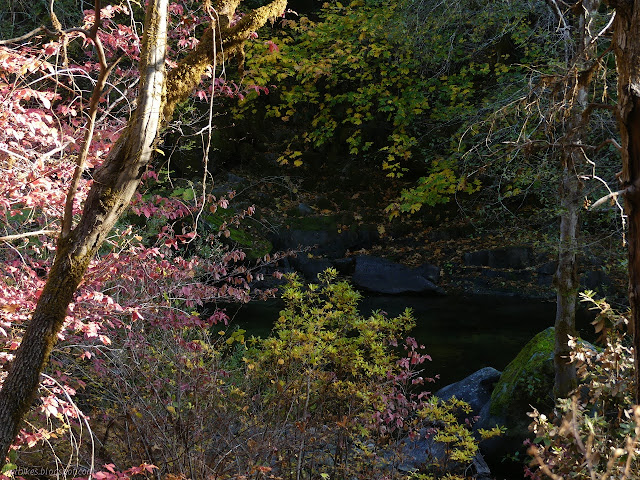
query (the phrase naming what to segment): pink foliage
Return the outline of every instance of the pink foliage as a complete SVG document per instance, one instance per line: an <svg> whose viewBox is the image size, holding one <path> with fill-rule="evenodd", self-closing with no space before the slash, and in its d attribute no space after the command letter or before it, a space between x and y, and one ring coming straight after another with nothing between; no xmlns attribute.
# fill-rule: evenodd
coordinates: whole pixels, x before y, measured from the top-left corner
<svg viewBox="0 0 640 480"><path fill-rule="evenodd" d="M92 43L78 29L57 40L34 38L32 43L13 48L0 46L0 219L4 235L39 233L14 243L0 243L0 385L5 375L5 366L12 359L48 274L55 248L54 232L60 228L60 218L86 130L86 111L99 67ZM223 311L201 315L203 305L220 300L246 302L255 294L248 288L256 273L246 266L244 252L232 250L211 258L183 254L191 241L216 242L217 235L228 236L231 219L212 238L200 239L194 227L174 232L175 222L191 226L196 213L206 206L209 211L228 207L228 199L210 197L189 202L179 198L139 194L133 199L131 211L146 220L161 219L165 224L156 238L143 240L132 226L123 225L114 232L90 267L67 313L57 349L75 350L78 361L92 362L96 372L106 374L101 352L120 335L137 335L133 326L139 324L158 329L206 328L229 319ZM100 39L110 62L123 57L109 79L108 93L102 100L87 163L72 209L77 219L92 183L92 171L100 166L121 133L133 108L138 74L135 66L140 54L140 38L126 6L108 5L101 10ZM52 357L49 373L55 380L43 381L38 412L46 419L64 418L71 422L85 419L70 400L85 383L67 376L61 362ZM171 3L170 54L167 64L172 66L197 45L196 29L211 18L198 1ZM245 88L211 74L195 94L204 101L212 95L240 96L257 87ZM108 464L94 478L113 480L153 471L150 464L121 471ZM43 427L21 431L14 448L34 445L52 433ZM82 49L78 57L66 59L67 45L73 42ZM95 12L86 10L83 29L92 28ZM150 182L158 179L156 172L149 171L143 177ZM239 216L253 215L253 206ZM186 350L198 347L184 343Z"/></svg>

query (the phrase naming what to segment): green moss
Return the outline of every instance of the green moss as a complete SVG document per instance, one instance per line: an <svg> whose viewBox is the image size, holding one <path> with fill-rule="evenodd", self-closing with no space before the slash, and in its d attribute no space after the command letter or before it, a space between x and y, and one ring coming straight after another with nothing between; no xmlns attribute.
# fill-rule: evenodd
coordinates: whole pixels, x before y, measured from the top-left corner
<svg viewBox="0 0 640 480"><path fill-rule="evenodd" d="M259 235L252 229L242 224L239 225L227 225L230 235L226 240L223 236L222 238L224 242L229 243L242 249L250 260L255 260L263 257L271 251L273 247L270 241ZM205 220L213 230L217 230L225 221L229 221L236 213L230 209L219 209L214 213L206 216Z"/></svg>
<svg viewBox="0 0 640 480"><path fill-rule="evenodd" d="M294 218L290 222L291 229L309 231L337 230L338 226L338 219L334 216L323 215L325 216L310 216Z"/></svg>
<svg viewBox="0 0 640 480"><path fill-rule="evenodd" d="M516 357L505 369L492 394L490 411L492 415L509 417L529 411L532 405L536 408L550 404L554 378L553 363L553 355L555 330L552 326L534 336L520 352Z"/></svg>

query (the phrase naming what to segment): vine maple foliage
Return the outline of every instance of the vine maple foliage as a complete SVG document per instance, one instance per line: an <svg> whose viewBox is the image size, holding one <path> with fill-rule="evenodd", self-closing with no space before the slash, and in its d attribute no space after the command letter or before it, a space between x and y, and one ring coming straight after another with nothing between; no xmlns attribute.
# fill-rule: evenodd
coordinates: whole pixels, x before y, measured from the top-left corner
<svg viewBox="0 0 640 480"><path fill-rule="evenodd" d="M206 327L227 319L221 310L203 317L198 307L215 300L247 301L250 296L249 282L257 275L243 263L244 253L221 249L217 238L226 231L204 233L197 229L196 217L204 209L226 208L228 199L196 194L192 199L137 193L128 219L138 216L148 222L159 218L164 225L150 238L143 239L136 228L123 221L115 223L123 210L118 210L92 246L87 263L72 268L59 279L60 268L52 273L53 262L65 262L60 252L83 235L90 194L105 200L105 189L96 174L113 168L114 159L137 153L120 151L142 104L140 96L146 77L140 77L138 64L146 65L139 14L120 4L97 9L85 11L83 27L64 28L51 10L53 30L41 27L22 38L0 42L0 219L3 229L0 247L0 382L7 383L13 362L20 354L23 337L33 313L50 285L80 272L60 328L54 328L52 341L58 340L47 375L43 377L34 418L17 435L6 464L6 445L0 453L4 473L15 468L16 451L23 445L32 446L57 435L71 424L89 421L74 404L73 396L86 385L68 375L68 364L56 357L56 351L73 351L77 359L93 362L96 369L100 369L102 352L112 343L112 336L126 334L136 322L168 329L189 326ZM168 89L162 100L161 128L167 128L177 106L189 93L204 101L216 95L243 95L240 87L226 84L215 69L229 56L242 54L242 43L270 18L282 14L287 1L279 0L246 14L235 12L240 0L220 0L212 6L193 1L177 2L149 7L168 10L166 59ZM152 188L159 177L144 163L145 173L134 180L134 189L142 176L145 188ZM107 468L100 478L117 478L145 470L145 465L124 473ZM190 243L213 255L184 255ZM19 425L24 409L11 417ZM133 190L120 200L126 207ZM50 355L45 350L43 365ZM25 410L32 403L25 398ZM51 422L57 418L63 427Z"/></svg>

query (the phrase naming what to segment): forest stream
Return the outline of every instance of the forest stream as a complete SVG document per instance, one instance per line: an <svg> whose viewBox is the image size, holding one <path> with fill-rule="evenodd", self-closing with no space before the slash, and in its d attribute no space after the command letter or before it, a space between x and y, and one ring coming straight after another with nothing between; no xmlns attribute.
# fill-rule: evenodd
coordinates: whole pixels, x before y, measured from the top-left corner
<svg viewBox="0 0 640 480"><path fill-rule="evenodd" d="M417 325L409 334L426 347L426 352L432 357L432 362L426 366L426 376L440 375L434 390L462 379L480 368L490 366L502 371L528 341L537 333L554 324L556 302L505 296L464 296L453 295L441 297L394 296L364 296L360 304L360 311L365 314L375 310L382 310L393 316L400 314L406 307L412 308ZM231 325L247 330L249 335L264 336L269 334L272 325L278 316L283 304L278 300L256 301L241 306L233 305L227 306L227 312L232 320ZM579 309L577 315L576 324L581 336L590 340L593 336L593 329L589 323L592 316L587 310Z"/></svg>

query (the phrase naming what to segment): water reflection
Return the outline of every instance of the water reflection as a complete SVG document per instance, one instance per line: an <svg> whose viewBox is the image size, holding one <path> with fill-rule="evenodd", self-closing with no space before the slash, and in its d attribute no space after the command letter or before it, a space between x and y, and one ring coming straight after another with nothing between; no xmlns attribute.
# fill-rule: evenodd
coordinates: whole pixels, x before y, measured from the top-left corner
<svg viewBox="0 0 640 480"><path fill-rule="evenodd" d="M399 315L407 306L413 309L417 325L411 333L426 349L433 361L426 366L426 376L440 375L440 381L436 384L435 389L456 381L485 366L490 366L502 370L535 334L554 324L556 303L547 301L519 299L508 297L478 296L463 297L457 296L436 297L388 296L367 296L362 299L360 310L365 315L374 310L383 310L392 316ZM234 318L233 323L257 336L267 336L283 305L278 299L265 302L253 302L243 306L233 305L227 307L228 314ZM581 335L589 340L593 335L588 312L581 310L578 315L577 325Z"/></svg>

